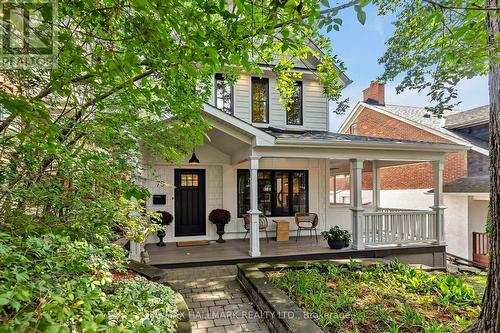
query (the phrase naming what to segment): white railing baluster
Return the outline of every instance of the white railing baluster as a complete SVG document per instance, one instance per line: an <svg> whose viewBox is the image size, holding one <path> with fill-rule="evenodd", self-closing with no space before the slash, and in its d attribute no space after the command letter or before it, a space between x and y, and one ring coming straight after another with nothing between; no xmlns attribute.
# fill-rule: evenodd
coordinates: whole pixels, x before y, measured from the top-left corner
<svg viewBox="0 0 500 333"><path fill-rule="evenodd" d="M365 244L369 245L415 243L427 243L436 241L436 235L435 231L436 223L436 213L432 211L401 210L391 209L379 209L378 212L364 213L364 238Z"/></svg>

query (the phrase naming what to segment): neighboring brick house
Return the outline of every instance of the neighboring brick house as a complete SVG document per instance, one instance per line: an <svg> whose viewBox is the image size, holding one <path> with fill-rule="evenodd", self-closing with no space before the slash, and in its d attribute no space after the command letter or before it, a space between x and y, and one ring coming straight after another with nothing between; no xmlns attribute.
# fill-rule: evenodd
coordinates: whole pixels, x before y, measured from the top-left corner
<svg viewBox="0 0 500 333"><path fill-rule="evenodd" d="M445 212L448 216L448 249L451 253L473 259L472 232L484 232L484 225L488 201L489 167L489 108L485 106L461 112L447 112L441 117L437 117L422 107L391 105L385 103L384 85L374 80L363 92L363 101L358 103L339 129L340 133L365 136L407 140L463 144L472 147L467 151L445 154L444 175L443 173L445 198L449 207ZM430 163L420 163L402 166L381 168L381 201L386 207L407 205L408 208L426 209L432 203L427 191L433 187L433 170ZM469 246L464 246L462 241L465 228L470 240Z"/></svg>

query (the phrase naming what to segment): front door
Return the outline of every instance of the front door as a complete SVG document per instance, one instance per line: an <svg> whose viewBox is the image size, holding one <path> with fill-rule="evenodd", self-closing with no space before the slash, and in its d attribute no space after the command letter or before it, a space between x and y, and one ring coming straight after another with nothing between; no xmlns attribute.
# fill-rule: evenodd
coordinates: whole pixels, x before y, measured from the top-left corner
<svg viewBox="0 0 500 333"><path fill-rule="evenodd" d="M175 169L175 179L174 183L175 187L175 236L189 236L206 235L205 193L205 170L193 169Z"/></svg>

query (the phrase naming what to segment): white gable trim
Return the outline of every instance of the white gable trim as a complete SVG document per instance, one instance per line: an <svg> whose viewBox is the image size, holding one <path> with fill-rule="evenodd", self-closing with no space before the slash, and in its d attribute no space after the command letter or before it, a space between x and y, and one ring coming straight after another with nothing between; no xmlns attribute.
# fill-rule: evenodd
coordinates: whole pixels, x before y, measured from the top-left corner
<svg viewBox="0 0 500 333"><path fill-rule="evenodd" d="M364 102L358 102L357 104L339 129L339 133L347 134L347 131L356 120L363 109L367 108L403 122L423 130L440 137L444 138L453 142L457 144L463 145L470 146L472 150L476 151L484 155L488 156L489 154L488 150L482 148L474 145L467 141L460 139L437 130L397 115L379 108L374 105L369 104Z"/></svg>
<svg viewBox="0 0 500 333"><path fill-rule="evenodd" d="M250 137L254 139L254 145L274 145L275 138L271 135L240 119L228 114L209 104L205 102L204 107L204 113L210 117L214 118L215 120L231 126L241 131L246 134Z"/></svg>

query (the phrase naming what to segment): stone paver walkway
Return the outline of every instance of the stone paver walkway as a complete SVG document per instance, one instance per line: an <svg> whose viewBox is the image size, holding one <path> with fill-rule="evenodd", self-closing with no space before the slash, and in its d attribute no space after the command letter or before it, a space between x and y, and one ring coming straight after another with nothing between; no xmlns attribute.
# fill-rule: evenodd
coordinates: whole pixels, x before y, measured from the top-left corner
<svg viewBox="0 0 500 333"><path fill-rule="evenodd" d="M192 323L193 333L222 333L245 332L270 332L265 323L261 318L236 280L237 266L209 266L205 267L170 269L166 270L165 279L182 294L190 310L190 319Z"/></svg>

